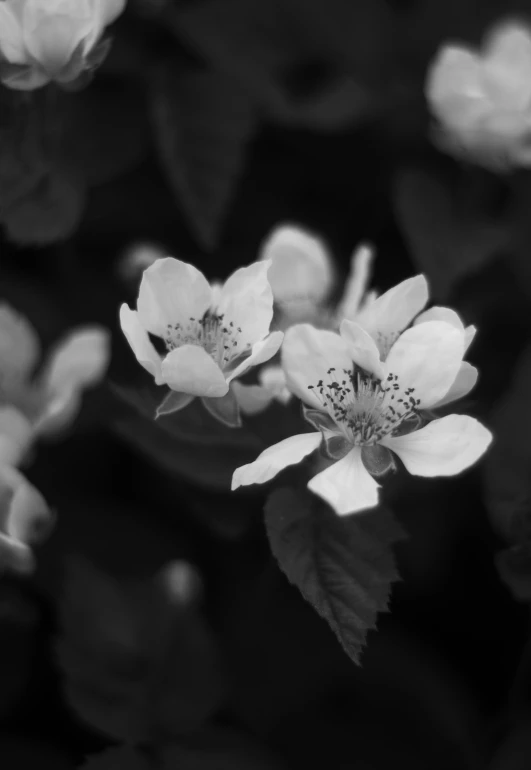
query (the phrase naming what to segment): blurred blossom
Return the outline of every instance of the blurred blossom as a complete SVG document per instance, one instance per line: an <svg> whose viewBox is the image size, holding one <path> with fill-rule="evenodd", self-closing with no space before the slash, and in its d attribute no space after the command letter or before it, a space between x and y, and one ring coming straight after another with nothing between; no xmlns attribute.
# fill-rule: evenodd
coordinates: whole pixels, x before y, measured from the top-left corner
<svg viewBox="0 0 531 770"><path fill-rule="evenodd" d="M231 426L239 424L238 404L229 385L252 367L269 360L279 349L283 336L282 332L269 332L273 311L273 296L267 275L271 262L258 262L236 271L222 286L211 286L202 273L190 264L169 257L158 260L144 272L135 311L123 304L120 310L120 320L123 331L138 361L154 378L157 385L167 384L171 390L157 411L158 416L178 411L186 406L196 397L201 397L206 408L218 419ZM159 354L150 338L150 334L162 340L166 350L163 355Z"/></svg>
<svg viewBox="0 0 531 770"><path fill-rule="evenodd" d="M0 573L5 570L11 570L21 573L31 573L35 566L31 546L39 541L47 534L53 523L53 515L41 494L15 469L4 465L0 465Z"/></svg>
<svg viewBox="0 0 531 770"><path fill-rule="evenodd" d="M457 314L446 308L436 308L418 316L428 299L427 283L422 275L403 282L372 302L359 316L357 322L346 319L341 322L339 334L300 323L287 330L282 351L282 362L288 388L303 402L305 418L317 431L293 436L265 450L254 462L235 470L232 487L267 482L288 465L295 464L321 446L333 463L311 479L308 488L324 499L341 516L377 506L379 485L376 479L396 467L392 452L398 455L411 474L431 477L457 474L471 465L484 453L491 441L491 433L474 419L463 415L450 415L425 424L428 411L460 396L447 397L460 377L465 352L473 336L474 329L465 329ZM417 322L407 329L417 315Z"/></svg>
<svg viewBox="0 0 531 770"><path fill-rule="evenodd" d="M440 147L451 154L471 157L484 166L499 170L510 167L531 165L531 32L526 25L517 21L507 21L498 24L489 32L480 51L459 43L447 43L438 52L427 73L426 94L430 108L440 124L434 136Z"/></svg>
<svg viewBox="0 0 531 770"><path fill-rule="evenodd" d="M202 576L194 566L188 562L183 560L176 560L166 565L161 571L159 578L165 589L168 599L177 606L187 607L194 604L202 597L204 589Z"/></svg>
<svg viewBox="0 0 531 770"><path fill-rule="evenodd" d="M118 271L121 278L127 281L135 281L141 278L142 273L157 260L166 256L166 253L156 245L148 243L139 243L132 246L122 257L118 265Z"/></svg>
<svg viewBox="0 0 531 770"><path fill-rule="evenodd" d="M108 44L102 38L105 28L121 14L127 0L1 0L0 5L0 79L8 87L20 90L30 90L41 87L52 81L65 85L76 80L82 73L99 65L107 52Z"/></svg>
<svg viewBox="0 0 531 770"><path fill-rule="evenodd" d="M73 421L80 407L82 391L100 381L108 365L110 352L108 331L99 327L89 327L76 329L58 343L48 356L42 369L34 374L41 352L37 335L27 320L6 304L0 306L0 359L2 363L0 374L0 462L15 464L21 462L36 435L50 435L59 431Z"/></svg>

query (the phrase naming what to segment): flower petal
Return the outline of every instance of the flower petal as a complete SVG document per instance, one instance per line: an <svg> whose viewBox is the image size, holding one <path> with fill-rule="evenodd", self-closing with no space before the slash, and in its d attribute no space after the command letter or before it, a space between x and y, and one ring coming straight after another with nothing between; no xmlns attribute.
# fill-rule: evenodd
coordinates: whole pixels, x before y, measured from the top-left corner
<svg viewBox="0 0 531 770"><path fill-rule="evenodd" d="M8 304L0 304L0 360L2 364L2 375L9 380L24 380L30 376L40 355L40 343L33 327L25 317L14 310Z"/></svg>
<svg viewBox="0 0 531 770"><path fill-rule="evenodd" d="M0 55L4 57L7 61L13 64L25 64L28 58L23 39L22 29L20 21L15 15L8 2L0 2Z"/></svg>
<svg viewBox="0 0 531 770"><path fill-rule="evenodd" d="M67 65L75 50L81 42L90 32L93 26L94 18L91 4L85 0L79 0L50 4L49 0L26 0L23 13L23 32L25 44L32 57L38 61L49 74L54 75Z"/></svg>
<svg viewBox="0 0 531 770"><path fill-rule="evenodd" d="M34 434L32 425L24 415L16 409L10 406L0 407L0 464L17 465L22 461L30 446Z"/></svg>
<svg viewBox="0 0 531 770"><path fill-rule="evenodd" d="M385 374L385 369L380 359L380 353L376 344L372 337L358 324L352 321L344 319L341 324L340 329L341 337L345 342L353 362L366 371L380 380L384 378Z"/></svg>
<svg viewBox="0 0 531 770"><path fill-rule="evenodd" d="M127 304L122 304L120 311L120 322L122 330L138 361L155 379L156 384L159 385L163 383L161 371L161 358L149 338L147 333L141 323L137 312L130 309Z"/></svg>
<svg viewBox="0 0 531 770"><path fill-rule="evenodd" d="M235 380L231 386L240 408L243 413L247 415L254 415L262 413L271 403L275 397L274 393L264 386L254 384L248 385Z"/></svg>
<svg viewBox="0 0 531 770"><path fill-rule="evenodd" d="M464 332L444 322L430 321L412 327L404 332L392 347L386 362L387 370L396 376L399 387L402 393L408 388L414 388L413 397L419 400L418 408L425 409L430 407L442 400L457 377L462 361L464 346Z"/></svg>
<svg viewBox="0 0 531 770"><path fill-rule="evenodd" d="M350 272L347 278L345 289L341 300L338 306L337 317L338 322L344 319L355 320L358 313L361 309L363 300L366 294L371 274L372 262L374 259L374 252L372 248L365 244L361 244L352 255Z"/></svg>
<svg viewBox="0 0 531 770"><path fill-rule="evenodd" d="M462 362L457 377L447 393L442 399L432 407L437 409L442 406L457 400L468 394L475 387L478 377L478 370L473 366L467 362Z"/></svg>
<svg viewBox="0 0 531 770"><path fill-rule="evenodd" d="M308 488L327 502L337 514L344 515L355 513L377 506L379 501L378 495L379 485L368 472L362 463L360 447L355 447L344 457L313 477L308 484Z"/></svg>
<svg viewBox="0 0 531 770"><path fill-rule="evenodd" d="M215 397L222 397L228 392L229 386L221 370L211 357L202 347L195 345L185 345L171 351L163 360L161 366L162 380L174 390L196 396Z"/></svg>
<svg viewBox="0 0 531 770"><path fill-rule="evenodd" d="M95 326L75 329L59 342L50 355L42 378L49 393L58 393L72 390L76 391L95 385L102 379L108 366L110 357L110 335L107 329Z"/></svg>
<svg viewBox="0 0 531 770"><path fill-rule="evenodd" d="M278 331L270 333L266 338L255 343L252 348L251 354L240 363L230 374L227 378L228 383L247 372L251 367L259 365L271 359L278 351L282 343L284 336L283 332Z"/></svg>
<svg viewBox="0 0 531 770"><path fill-rule="evenodd" d="M412 474L428 477L456 475L475 463L487 449L492 440L492 435L489 430L472 417L452 414L434 421L417 431L399 437L387 436L380 442L399 456L407 470Z"/></svg>
<svg viewBox="0 0 531 770"><path fill-rule="evenodd" d="M235 327L241 329L238 342L240 347L251 345L262 339L268 334L273 315L273 294L267 275L271 263L267 261L261 261L237 270L228 278L221 290L217 311L224 316L225 324L233 323Z"/></svg>
<svg viewBox="0 0 531 770"><path fill-rule="evenodd" d="M252 463L240 467L233 474L231 489L234 490L241 486L264 483L270 480L286 467L298 463L306 456L318 448L322 438L320 433L306 433L290 437L268 448Z"/></svg>
<svg viewBox="0 0 531 770"><path fill-rule="evenodd" d="M170 257L165 257L158 260L145 270L140 286L137 307L140 321L146 330L160 337L165 337L168 326L178 324L187 325L191 319L201 319L211 306L212 292L209 284L203 274L192 265Z"/></svg>
<svg viewBox="0 0 531 770"><path fill-rule="evenodd" d="M384 357L399 334L407 327L426 304L428 300L428 287L426 279L422 274L404 281L377 298L358 314L357 321L374 339Z"/></svg>
<svg viewBox="0 0 531 770"><path fill-rule="evenodd" d="M344 369L352 370L352 360L345 342L340 335L330 331L317 329L308 324L301 324L289 328L285 335L281 355L284 372L289 390L311 407L323 410L323 403L312 391L309 387L315 388L320 380L326 380L328 370L334 368L340 371Z"/></svg>
<svg viewBox="0 0 531 770"><path fill-rule="evenodd" d="M464 325L457 312L450 308L439 306L435 306L427 310L418 315L414 322L415 325L431 321L441 321L449 324L461 330L464 330Z"/></svg>
<svg viewBox="0 0 531 770"><path fill-rule="evenodd" d="M260 260L271 260L271 266L268 275L268 279L271 285L275 302L288 306L293 303L297 306L302 301L309 300L314 304L323 301L331 291L334 274L332 261L328 252L322 241L302 229L292 225L285 225L275 229L266 240L261 249Z"/></svg>

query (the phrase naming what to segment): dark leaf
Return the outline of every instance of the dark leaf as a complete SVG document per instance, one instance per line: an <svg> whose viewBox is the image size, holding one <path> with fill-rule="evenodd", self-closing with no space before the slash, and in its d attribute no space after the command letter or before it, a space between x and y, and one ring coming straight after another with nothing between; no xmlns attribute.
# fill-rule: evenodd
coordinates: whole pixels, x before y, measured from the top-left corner
<svg viewBox="0 0 531 770"><path fill-rule="evenodd" d="M466 213L460 208L455 196L446 184L424 170L407 169L400 172L395 179L394 190L394 205L398 221L417 269L425 273L430 281L433 297L445 298L456 283L465 277L476 272L499 253L508 238L507 230L501 223L493 221L492 217L479 211Z"/></svg>
<svg viewBox="0 0 531 770"><path fill-rule="evenodd" d="M154 77L152 93L152 112L158 149L163 169L192 230L200 245L210 248L215 244L243 168L247 146L253 134L256 123L256 112L252 100L236 81L212 71L184 72L169 65L157 70Z"/></svg>
<svg viewBox="0 0 531 770"><path fill-rule="evenodd" d="M239 406L233 391L230 389L226 396L215 398L203 398L202 402L207 411L217 420L227 427L238 428L242 425Z"/></svg>
<svg viewBox="0 0 531 770"><path fill-rule="evenodd" d="M80 770L149 770L153 766L144 755L134 749L127 747L120 747L108 749L100 754L90 756L83 765L80 766Z"/></svg>
<svg viewBox="0 0 531 770"><path fill-rule="evenodd" d="M201 486L212 490L229 491L233 472L238 467L255 459L264 447L261 441L244 427L237 430L228 427L212 417L198 398L182 411L162 417L155 421L153 417L157 402L156 397L148 394L140 394L115 388L115 392L137 412L117 421L115 427L118 433L165 471L173 475L180 475Z"/></svg>
<svg viewBox="0 0 531 770"><path fill-rule="evenodd" d="M531 603L531 541L521 544L515 545L498 553L496 557L496 565L502 581L506 584L515 599L526 603Z"/></svg>
<svg viewBox="0 0 531 770"><path fill-rule="evenodd" d="M269 497L265 509L267 531L272 550L284 573L329 624L350 657L358 665L368 630L376 628L377 613L387 611L391 584L399 578L391 546L405 535L389 511L379 508L363 514L339 517L327 506L308 492L283 488L277 490Z"/></svg>
<svg viewBox="0 0 531 770"><path fill-rule="evenodd" d="M217 653L209 631L195 607L193 593L173 584L170 575L165 573L148 582L117 581L83 560L69 562L65 578L65 592L60 609L62 634L57 644L59 662L64 674L64 684L67 700L78 716L95 729L120 741L134 745L155 737L166 738L197 729L217 706L222 690Z"/></svg>

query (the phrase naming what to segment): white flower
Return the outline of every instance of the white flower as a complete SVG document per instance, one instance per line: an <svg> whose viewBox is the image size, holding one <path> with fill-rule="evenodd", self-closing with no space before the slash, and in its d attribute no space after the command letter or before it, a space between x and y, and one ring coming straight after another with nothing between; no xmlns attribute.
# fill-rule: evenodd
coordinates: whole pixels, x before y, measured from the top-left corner
<svg viewBox="0 0 531 770"><path fill-rule="evenodd" d="M103 46L98 46L105 28L121 14L127 0L1 0L0 5L0 76L3 83L12 89L29 90L41 87L53 80L62 83L68 83L77 79L82 72L99 64L104 53Z"/></svg>
<svg viewBox="0 0 531 770"><path fill-rule="evenodd" d="M468 155L487 167L500 168L514 166L529 166L531 162L531 35L528 27L517 21L498 23L491 31L479 52L464 44L448 43L441 48L429 69L426 82L426 94L431 110L441 125L437 141L445 150L457 155Z"/></svg>
<svg viewBox="0 0 531 770"><path fill-rule="evenodd" d="M279 325L283 329L294 323L302 321L315 321L324 303L328 300L335 281L335 272L332 258L322 241L299 227L292 225L281 225L273 230L261 247L259 259L272 262L268 275L279 317Z"/></svg>
<svg viewBox="0 0 531 770"><path fill-rule="evenodd" d="M36 333L27 320L4 303L0 308L0 463L17 464L22 461L36 436L56 433L73 420L79 408L82 390L98 382L103 376L109 361L109 335L105 329L98 327L87 327L74 330L53 349L41 370L34 374L40 355L40 346Z"/></svg>
<svg viewBox="0 0 531 770"><path fill-rule="evenodd" d="M379 485L367 469L378 476L394 465L391 451L398 455L409 472L421 476L454 475L473 464L485 451L491 440L491 433L472 417L452 415L434 421L419 430L419 410L430 409L444 398L455 380L461 365L465 344L465 333L460 329L443 321L424 321L402 333L391 346L384 361L376 344L370 335L352 322L343 321L340 334L324 330L318 330L307 324L295 326L287 331L282 352L283 364L289 388L305 403L305 416L319 431L293 436L265 450L254 462L235 470L232 487L267 482L286 466L297 463L324 443L328 454L335 462L312 478L307 487L328 502L340 516L377 506Z"/></svg>
<svg viewBox="0 0 531 770"><path fill-rule="evenodd" d="M201 397L206 407L219 419L231 425L237 424L239 419L236 401L230 389L230 382L246 373L251 367L269 360L279 349L283 336L282 332L268 333L273 313L273 298L267 275L270 263L258 262L236 271L221 288L213 289L201 272L191 265L173 258L158 260L144 272L139 291L136 312L124 304L120 310L120 320L123 331L138 361L152 375L158 385L167 384L172 391L158 410L158 415L182 409L195 397ZM149 333L161 339L166 347L166 353L160 356L149 337Z"/></svg>
<svg viewBox="0 0 531 770"><path fill-rule="evenodd" d="M41 494L17 471L13 468L0 464L0 571L9 570L27 574L32 572L35 565L31 546L45 535L53 523L53 516Z"/></svg>

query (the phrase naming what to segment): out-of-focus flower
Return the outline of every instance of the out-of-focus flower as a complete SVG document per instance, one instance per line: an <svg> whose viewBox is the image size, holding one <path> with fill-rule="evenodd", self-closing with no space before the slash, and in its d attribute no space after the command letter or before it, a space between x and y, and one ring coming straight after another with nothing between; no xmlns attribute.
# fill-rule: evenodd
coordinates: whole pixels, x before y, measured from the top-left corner
<svg viewBox="0 0 531 770"><path fill-rule="evenodd" d="M453 325L442 321L424 321L405 331L392 341L384 361L372 336L352 322L344 320L339 334L302 324L287 330L282 352L283 365L289 389L305 404L305 417L318 431L294 436L268 448L253 463L238 468L234 473L232 487L267 482L286 466L299 462L322 444L333 463L310 480L308 488L328 502L340 516L377 506L379 485L373 476L380 476L395 466L391 452L398 454L409 473L428 477L454 475L472 465L486 450L491 440L491 433L474 419L463 415L449 415L422 427L418 411L430 409L444 398L457 377L465 348L465 332Z"/></svg>
<svg viewBox="0 0 531 770"><path fill-rule="evenodd" d="M0 464L0 571L9 570L27 574L34 570L34 558L31 547L47 534L53 523L53 515L41 494L14 468Z"/></svg>
<svg viewBox="0 0 531 770"><path fill-rule="evenodd" d="M22 460L36 435L51 435L61 430L73 420L79 410L82 391L98 382L103 376L108 364L110 352L108 331L99 327L87 327L74 330L51 351L42 369L34 374L40 355L40 346L36 333L25 318L5 304L0 307L0 463L18 464Z"/></svg>
<svg viewBox="0 0 531 770"><path fill-rule="evenodd" d="M273 311L273 296L267 276L270 262L257 262L247 267L238 269L221 287L211 287L203 274L190 264L168 257L157 261L144 272L135 312L124 303L120 310L120 320L123 332L140 364L152 375L158 385L167 384L171 391L157 411L158 415L174 412L188 405L194 397L201 397L207 409L217 418L229 425L239 425L238 405L230 386L232 381L246 373L249 369L270 359L279 349L283 336L282 332L269 332ZM159 355L148 334L162 339L166 349L165 355Z"/></svg>
<svg viewBox="0 0 531 770"><path fill-rule="evenodd" d="M121 278L126 281L136 281L140 279L143 272L155 262L156 260L167 256L166 252L156 245L148 243L137 243L129 248L119 261L118 266L118 272Z"/></svg>
<svg viewBox="0 0 531 770"><path fill-rule="evenodd" d="M75 81L82 73L99 65L107 53L108 45L101 39L105 29L122 13L127 0L1 0L0 5L0 79L8 87L20 90L30 90L41 87L52 81L65 84Z"/></svg>
<svg viewBox="0 0 531 770"><path fill-rule="evenodd" d="M487 36L479 52L464 44L448 43L441 47L428 71L425 89L429 105L440 126L434 140L445 150L453 154L471 157L481 164L494 169L531 165L531 33L526 25L516 20L496 24Z"/></svg>

